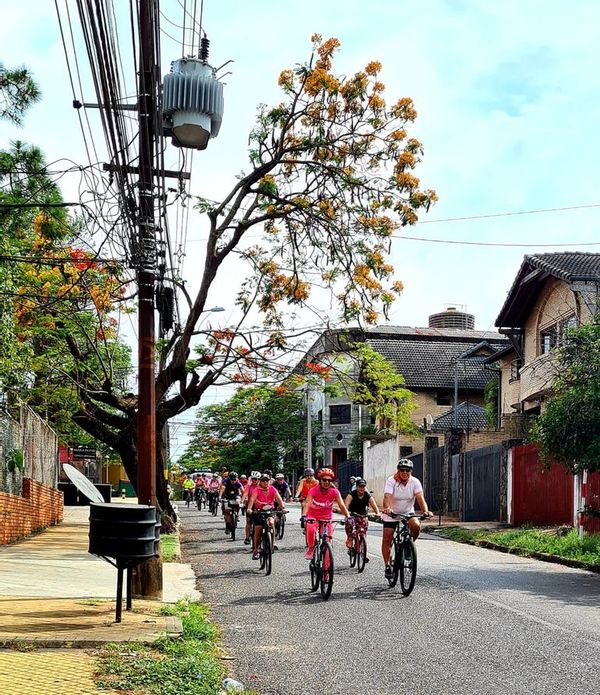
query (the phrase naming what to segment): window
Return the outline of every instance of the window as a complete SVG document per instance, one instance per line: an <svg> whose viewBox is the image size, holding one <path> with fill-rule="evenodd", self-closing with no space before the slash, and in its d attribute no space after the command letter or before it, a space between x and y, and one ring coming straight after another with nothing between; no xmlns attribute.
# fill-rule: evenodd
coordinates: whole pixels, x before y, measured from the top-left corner
<svg viewBox="0 0 600 695"><path fill-rule="evenodd" d="M331 425L347 424L351 424L351 405L349 404L347 405L334 405L330 406L330 416L329 420Z"/></svg>
<svg viewBox="0 0 600 695"><path fill-rule="evenodd" d="M453 393L451 389L439 389L436 393L436 404L442 406L448 406L452 405Z"/></svg>
<svg viewBox="0 0 600 695"><path fill-rule="evenodd" d="M566 338L567 330L577 325L577 320L575 314L571 314L556 322L548 326L541 330L539 336L540 354L547 354L554 348L563 344Z"/></svg>
<svg viewBox="0 0 600 695"><path fill-rule="evenodd" d="M413 447L411 446L400 446L400 458L405 458L411 456L413 453Z"/></svg>

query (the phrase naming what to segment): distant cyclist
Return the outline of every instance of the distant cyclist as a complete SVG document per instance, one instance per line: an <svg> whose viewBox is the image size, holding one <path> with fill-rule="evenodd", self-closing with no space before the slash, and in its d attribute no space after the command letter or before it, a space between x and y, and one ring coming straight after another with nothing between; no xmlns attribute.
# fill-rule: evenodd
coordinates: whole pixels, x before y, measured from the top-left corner
<svg viewBox="0 0 600 695"><path fill-rule="evenodd" d="M276 489L284 501L288 501L291 497L291 493L289 485L286 481L283 473L278 473L275 477L275 481L273 485Z"/></svg>
<svg viewBox="0 0 600 695"><path fill-rule="evenodd" d="M414 505L416 500L422 512L430 517L434 515L428 510L428 506L425 500L421 483L417 478L412 477L413 463L410 459L402 458L397 465L397 472L387 479L384 489L384 497L382 507L383 532L382 537L382 554L385 566L385 578L392 578L392 569L390 565L390 550L394 532L398 522L388 515L389 511L398 514L405 514L414 513ZM416 541L420 532L420 522L418 518L414 517L409 519L408 524L412 538Z"/></svg>
<svg viewBox="0 0 600 695"><path fill-rule="evenodd" d="M231 530L231 512L228 504L236 501L240 502L243 491L243 487L239 481L237 473L233 471L228 473L227 480L221 485L220 496L223 501L223 511L225 519L225 533L230 536Z"/></svg>
<svg viewBox="0 0 600 695"><path fill-rule="evenodd" d="M345 501L346 506L351 514L357 514L361 516L367 515L369 507L375 515L379 516L379 510L376 502L374 498L366 489L366 481L361 478L356 478L356 489L347 495ZM347 538L345 547L352 548L352 533L355 520L352 516L348 518L346 525L346 532Z"/></svg>
<svg viewBox="0 0 600 695"><path fill-rule="evenodd" d="M245 485L242 497L242 505L248 505L249 499L256 490L257 490L260 477L260 473L256 471L251 472L250 481ZM247 512L246 516L245 535L244 545L249 545L251 542L250 538L251 524L252 517Z"/></svg>
<svg viewBox="0 0 600 695"><path fill-rule="evenodd" d="M259 511L266 508L274 509L276 504L283 512L286 508L282 499L274 486L270 484L271 477L267 471L261 475L258 488L252 492L248 505L247 516L254 516L255 529L254 532L254 551L252 557L253 561L259 559L259 551L260 537L264 520L262 516L257 514L253 514L254 511ZM274 535L274 520L273 516L269 516L266 520L271 530L272 537ZM272 549L277 549L274 544Z"/></svg>
<svg viewBox="0 0 600 695"><path fill-rule="evenodd" d="M324 468L318 471L318 485L309 490L303 505L303 516L307 522L312 520L332 522L333 514L333 505L336 504L340 512L348 520L349 512L345 505L337 488L332 486L335 476L332 470L328 468ZM305 554L306 559L311 560L318 530L318 525L314 523L307 523L306 530L308 547ZM332 526L329 522L327 533L332 538Z"/></svg>
<svg viewBox="0 0 600 695"><path fill-rule="evenodd" d="M193 497L195 485L194 481L190 476L185 476L185 478L182 485L184 493L184 501L191 500Z"/></svg>
<svg viewBox="0 0 600 695"><path fill-rule="evenodd" d="M314 476L314 468L306 468L304 471L304 476L298 483L296 488L295 497L299 499L300 502L304 502L310 489L317 487L318 483Z"/></svg>

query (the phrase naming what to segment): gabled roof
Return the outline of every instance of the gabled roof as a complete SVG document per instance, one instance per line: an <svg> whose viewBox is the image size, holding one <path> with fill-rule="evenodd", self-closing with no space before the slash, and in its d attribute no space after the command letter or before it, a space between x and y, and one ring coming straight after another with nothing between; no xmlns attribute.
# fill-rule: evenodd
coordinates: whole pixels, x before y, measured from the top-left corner
<svg viewBox="0 0 600 695"><path fill-rule="evenodd" d="M343 352L349 350L352 343L365 342L391 362L398 373L404 376L408 389L453 389L456 369L458 369L459 389L464 390L481 391L493 375L483 367L488 356L509 344L508 339L495 332L455 329L423 328L400 326L378 326L364 330L352 328L326 331L318 338L295 368L295 372L302 372L304 364L327 352Z"/></svg>
<svg viewBox="0 0 600 695"><path fill-rule="evenodd" d="M431 426L431 431L438 432L443 432L453 428L468 430L488 430L490 429L485 410L483 407L470 403L463 402L458 405L456 409L451 410L442 415L435 418Z"/></svg>
<svg viewBox="0 0 600 695"><path fill-rule="evenodd" d="M525 256L520 268L495 323L496 327L522 327L530 313L533 306L544 284L549 277L553 277L569 283L576 281L589 281L600 282L600 253L570 252L558 252Z"/></svg>

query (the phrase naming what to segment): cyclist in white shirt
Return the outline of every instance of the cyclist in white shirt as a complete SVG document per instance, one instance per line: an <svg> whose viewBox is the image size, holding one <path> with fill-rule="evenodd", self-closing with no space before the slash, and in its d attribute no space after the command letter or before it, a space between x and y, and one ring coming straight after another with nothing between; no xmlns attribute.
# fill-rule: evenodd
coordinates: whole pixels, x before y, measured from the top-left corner
<svg viewBox="0 0 600 695"><path fill-rule="evenodd" d="M404 514L415 513L414 504L416 499L423 514L434 516L429 510L425 500L421 483L417 478L412 477L413 463L410 459L400 459L396 474L388 478L385 485L382 509L383 532L382 539L382 553L385 565L385 577L392 576L392 570L389 564L390 560L390 550L395 528L399 522L388 515L390 511L396 514ZM418 538L420 531L420 521L416 516L407 521L413 540Z"/></svg>

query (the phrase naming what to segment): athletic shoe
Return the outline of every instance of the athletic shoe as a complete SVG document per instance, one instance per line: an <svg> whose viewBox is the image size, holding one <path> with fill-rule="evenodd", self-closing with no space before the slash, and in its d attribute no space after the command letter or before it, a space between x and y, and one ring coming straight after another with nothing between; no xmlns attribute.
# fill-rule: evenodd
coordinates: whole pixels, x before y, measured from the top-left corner
<svg viewBox="0 0 600 695"><path fill-rule="evenodd" d="M275 551L279 550L278 546L274 544L273 546L273 550Z"/></svg>
<svg viewBox="0 0 600 695"><path fill-rule="evenodd" d="M228 528L225 529L225 534L229 536L231 533L230 529Z"/></svg>
<svg viewBox="0 0 600 695"><path fill-rule="evenodd" d="M252 554L252 560L259 560L259 554L260 553L256 552Z"/></svg>
<svg viewBox="0 0 600 695"><path fill-rule="evenodd" d="M250 545L251 542L250 539L246 538L244 541L245 546L246 545Z"/></svg>
<svg viewBox="0 0 600 695"><path fill-rule="evenodd" d="M386 565L384 574L386 579L390 579L394 576L393 575L392 569L390 565Z"/></svg>
<svg viewBox="0 0 600 695"><path fill-rule="evenodd" d="M371 560L367 557L365 557L365 561L364 559L365 564L369 562Z"/></svg>
<svg viewBox="0 0 600 695"><path fill-rule="evenodd" d="M312 550L307 550L305 553L305 559L310 560L312 560L313 552Z"/></svg>

